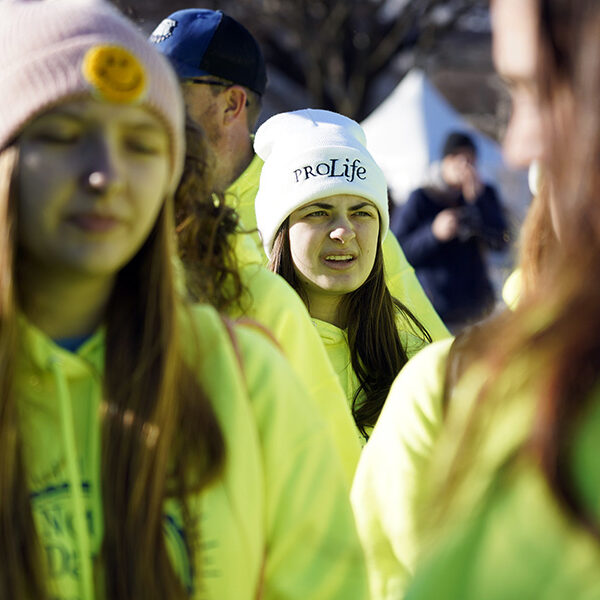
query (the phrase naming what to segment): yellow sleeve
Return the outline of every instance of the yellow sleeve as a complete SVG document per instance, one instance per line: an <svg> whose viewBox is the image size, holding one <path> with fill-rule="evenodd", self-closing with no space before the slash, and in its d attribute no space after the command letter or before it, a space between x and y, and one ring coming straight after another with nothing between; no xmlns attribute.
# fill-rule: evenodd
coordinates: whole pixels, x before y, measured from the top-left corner
<svg viewBox="0 0 600 600"><path fill-rule="evenodd" d="M517 307L521 295L522 287L522 273L520 268L516 268L507 278L502 289L502 299L509 308L513 310Z"/></svg>
<svg viewBox="0 0 600 600"><path fill-rule="evenodd" d="M362 453L352 490L351 497L359 533L366 555L372 600L389 600L401 598L413 569L418 550L418 539L416 535L417 513L424 490L425 474L442 426L442 404L446 359L452 340L448 339L428 346L407 363L394 382L372 435Z"/></svg>
<svg viewBox="0 0 600 600"><path fill-rule="evenodd" d="M368 596L366 570L363 553L358 538L340 462L333 448L327 427L315 410L311 401L306 399L301 385L280 353L263 351L262 346L269 345L268 340L238 332L248 393L256 420L262 453L265 492L266 554L263 573L262 600L366 600Z"/></svg>
<svg viewBox="0 0 600 600"><path fill-rule="evenodd" d="M427 330L434 341L446 338L450 335L446 327L436 312L416 276L413 268L408 262L397 240L390 230L383 241L383 252L387 284L391 294L409 308Z"/></svg>
<svg viewBox="0 0 600 600"><path fill-rule="evenodd" d="M340 457L349 488L352 481L360 453L360 445L355 433L354 422L345 398L344 392L327 354L326 350L302 300L283 278L258 265L248 265L242 269L243 280L248 290L250 297L245 315L261 323L271 331L290 363L297 377L301 380L321 415L327 424Z"/></svg>

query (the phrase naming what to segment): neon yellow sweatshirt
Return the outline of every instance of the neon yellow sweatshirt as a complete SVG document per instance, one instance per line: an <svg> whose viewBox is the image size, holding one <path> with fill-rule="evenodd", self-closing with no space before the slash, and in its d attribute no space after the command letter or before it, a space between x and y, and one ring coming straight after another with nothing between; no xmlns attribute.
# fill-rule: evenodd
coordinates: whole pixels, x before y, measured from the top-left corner
<svg viewBox="0 0 600 600"><path fill-rule="evenodd" d="M189 499L193 518L202 520L203 546L192 565L184 541L180 508L175 501L167 501L164 508L165 537L174 566L195 600L254 600L261 574L264 570L264 600L366 598L366 575L341 469L328 432L284 358L262 334L238 326L236 333L243 365L243 376L228 334L216 312L207 307L195 307L189 325L201 338L201 356L195 358L200 384L211 399L225 437L227 458L223 476L201 493ZM98 409L100 404L104 346L103 330L99 331L74 354L60 348L22 318L20 325L21 349L17 359L16 386L19 423L34 519L46 560L49 594L58 600L93 599L93 558L100 550L103 534L100 478Z"/></svg>
<svg viewBox="0 0 600 600"><path fill-rule="evenodd" d="M406 598L412 600L447 598L499 600L509 598L542 598L546 600L600 598L600 547L596 538L569 516L564 506L551 492L547 481L541 472L537 458L523 449L529 440L537 418L538 399L523 382L523 373L529 373L536 367L529 362L512 363L509 371L496 386L502 400L477 403L478 426L470 429L469 439L478 434L477 450L463 462L464 476L451 489L444 500L449 506L442 523L433 531L429 526L414 577L408 588ZM600 462L598 458L598 436L600 432L600 390L597 386L573 430L567 457L573 472L572 491L595 524L600 518ZM449 400L447 416L431 462L432 481L438 481L452 464L467 424L471 422L471 409L487 373L481 367L474 366L462 376ZM425 499L429 506L434 499L429 494ZM439 489L434 485L430 494Z"/></svg>
<svg viewBox="0 0 600 600"><path fill-rule="evenodd" d="M413 268L408 262L401 247L393 233L389 231L382 244L386 282L391 295L401 301L414 315L427 330L434 341L447 338L451 335L430 302L416 276Z"/></svg>
<svg viewBox="0 0 600 600"><path fill-rule="evenodd" d="M256 247L258 253L256 257L260 257L260 262L266 266L267 260L261 239L257 229L257 224L255 210L255 198L258 190L261 171L264 163L256 153L251 162L242 174L229 187L225 193L225 201L227 205L235 209L238 214L242 230L249 233L244 237L250 237Z"/></svg>
<svg viewBox="0 0 600 600"><path fill-rule="evenodd" d="M506 402L493 405L482 421L488 424L477 446L476 455L470 454L468 475L460 488L452 488L453 501L438 528L425 527L428 509L446 501L430 483L448 475L479 388L486 379L486 372L477 366L469 369L455 386L442 419L443 392L449 341L443 341L423 349L400 373L360 461L351 496L360 536L366 553L372 600L402 598L413 600L456 598L463 600L504 600L508 598L579 599L600 598L600 549L596 540L566 517L530 455L516 453L530 434L536 402L508 376L504 381ZM575 490L595 519L600 519L600 464L596 445L600 428L600 395L595 392L593 403L580 420L571 455Z"/></svg>
<svg viewBox="0 0 600 600"><path fill-rule="evenodd" d="M355 393L359 386L359 381L352 367L350 352L346 330L340 328L330 323L317 319L312 319L326 349L327 353L344 391L347 404L350 412ZM400 338L409 358L424 346L426 342L404 329L401 321L399 319L398 328ZM355 432L361 444L364 446L365 440L356 427Z"/></svg>
<svg viewBox="0 0 600 600"><path fill-rule="evenodd" d="M388 232L382 246L383 250L386 278L391 294L407 306L426 328L434 340L446 338L449 334L447 329L437 314L422 288L416 276L412 267L408 262L398 242L392 232ZM250 237L257 248L262 263L266 265L267 261L259 234L256 230L256 218L254 204L260 178L263 162L256 154L251 163L238 179L227 189L225 196L226 203L238 211L242 228L247 231L254 231L249 235L239 234L243 237ZM246 262L253 259L247 248L240 248L239 257L245 257ZM254 255L254 260L259 260L258 255Z"/></svg>
<svg viewBox="0 0 600 600"><path fill-rule="evenodd" d="M410 577L414 570L419 548L418 515L425 486L426 475L434 448L442 428L442 403L446 360L452 341L448 339L430 345L411 359L396 378L371 436L361 455L352 489L351 499L368 566L371 600L394 600L402 597Z"/></svg>

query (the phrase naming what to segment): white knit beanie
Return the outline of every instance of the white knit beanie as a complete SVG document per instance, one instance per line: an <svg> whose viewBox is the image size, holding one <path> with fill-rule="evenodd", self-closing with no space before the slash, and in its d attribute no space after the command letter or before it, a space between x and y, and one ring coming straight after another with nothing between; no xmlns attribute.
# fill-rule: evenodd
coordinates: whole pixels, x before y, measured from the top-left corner
<svg viewBox="0 0 600 600"><path fill-rule="evenodd" d="M358 123L340 114L311 108L276 115L267 120L257 131L254 142L255 152L264 160L255 206L258 228L268 257L278 230L287 217L296 209L311 202L328 196L346 194L364 197L374 203L380 214L381 241L387 233L389 225L387 186L383 173L365 147L366 139L364 132Z"/></svg>
<svg viewBox="0 0 600 600"><path fill-rule="evenodd" d="M171 171L171 189L175 189L182 169L184 153L184 109L177 80L168 62L133 24L110 4L101 0L0 0L0 149L4 148L37 115L67 99L91 96L110 102L142 105L152 111L165 125L170 139Z"/></svg>

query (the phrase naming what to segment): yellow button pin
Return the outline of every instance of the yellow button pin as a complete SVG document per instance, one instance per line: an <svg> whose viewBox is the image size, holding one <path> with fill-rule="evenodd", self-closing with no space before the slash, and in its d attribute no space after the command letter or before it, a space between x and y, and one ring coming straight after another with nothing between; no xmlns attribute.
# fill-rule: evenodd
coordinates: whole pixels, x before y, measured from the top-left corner
<svg viewBox="0 0 600 600"><path fill-rule="evenodd" d="M92 85L102 98L108 101L120 103L131 103L139 99L146 89L146 72L140 61L128 50L119 46L102 45L91 48L85 54L82 67L83 74L86 80Z"/></svg>

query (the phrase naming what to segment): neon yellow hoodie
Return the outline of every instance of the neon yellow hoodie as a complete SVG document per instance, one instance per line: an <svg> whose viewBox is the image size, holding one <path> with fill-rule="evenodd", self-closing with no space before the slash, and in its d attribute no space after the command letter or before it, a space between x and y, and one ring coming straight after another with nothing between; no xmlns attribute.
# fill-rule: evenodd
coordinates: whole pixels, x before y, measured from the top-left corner
<svg viewBox="0 0 600 600"><path fill-rule="evenodd" d="M386 282L390 293L407 307L427 330L434 341L447 338L451 335L430 302L416 276L413 268L408 262L401 247L393 233L389 231L382 244Z"/></svg>
<svg viewBox="0 0 600 600"><path fill-rule="evenodd" d="M326 349L327 354L343 388L347 404L350 412L355 393L359 386L359 381L352 367L350 352L346 330L340 328L330 323L317 319L312 319ZM399 320L398 325L399 336L409 358L424 346L426 342L404 329L403 323ZM355 431L361 444L364 445L365 440L356 427Z"/></svg>
<svg viewBox="0 0 600 600"><path fill-rule="evenodd" d="M442 428L442 401L447 355L453 340L448 339L430 345L407 363L394 382L373 432L361 455L352 489L351 499L368 566L371 600L394 600L402 597L415 566L419 548L418 515L425 487L426 475L434 448Z"/></svg>
<svg viewBox="0 0 600 600"><path fill-rule="evenodd" d="M505 403L492 403L482 422L488 425L480 438L475 456L470 453L469 472L460 487L451 489L453 501L436 530L427 525L429 509L447 501L447 497L439 497L432 483L446 477L470 417L470 410L487 373L478 365L469 369L455 386L443 417L443 389L450 341L443 341L423 349L400 373L360 461L351 496L360 536L366 553L372 599L436 600L440 598L503 600L510 598L543 598L547 600L600 598L600 550L596 539L571 521L551 493L531 455L517 453L531 432L536 402L508 376L503 382ZM575 490L594 519L600 518L600 464L596 447L600 426L600 396L597 391L587 413L582 415L571 453Z"/></svg>
<svg viewBox="0 0 600 600"><path fill-rule="evenodd" d="M425 327L429 332L433 340L442 339L450 336L447 329L437 314L422 288L416 276L412 267L408 262L398 242L392 232L388 233L382 244L386 277L386 281L391 294L407 306ZM254 231L249 235L240 235L244 237L251 237L258 250L261 262L266 265L267 261L259 234L256 230L256 218L254 204L260 178L263 162L256 154L251 163L238 179L227 189L225 196L226 203L238 211L242 228L247 231ZM246 248L240 248L238 255L248 262L252 260L252 256ZM254 255L254 260L259 260L258 255Z"/></svg>
<svg viewBox="0 0 600 600"><path fill-rule="evenodd" d="M175 501L166 501L164 515L166 542L176 571L196 600L254 600L262 570L264 574L263 599L268 600L366 598L366 575L340 466L326 428L283 357L261 333L237 327L236 334L243 366L243 376L228 334L216 312L207 307L195 307L190 324L202 341L201 354L197 359L199 381L213 403L225 437L227 457L224 472L214 484L189 500L192 517L202 519L203 545L193 565L186 551L180 510ZM93 599L93 559L100 550L103 534L100 481L98 409L100 402L104 346L103 330L98 331L74 354L60 348L22 318L20 325L21 349L17 359L16 387L19 422L34 518L45 555L50 596L59 600ZM201 573L201 581L191 575Z"/></svg>
<svg viewBox="0 0 600 600"><path fill-rule="evenodd" d="M249 233L244 237L250 237L256 247L260 262L266 266L267 260L259 233L257 229L257 224L255 210L255 198L258 190L261 171L264 163L256 153L252 160L245 170L229 187L225 193L225 201L227 205L235 209L238 214L242 230Z"/></svg>
<svg viewBox="0 0 600 600"><path fill-rule="evenodd" d="M513 364L495 387L498 397L477 403L478 423L469 429L469 440L477 436L476 453L471 450L463 463L464 471L443 499L431 496L438 488L434 483L425 499L427 505L443 500L447 508L443 519L434 530L428 527L416 570L405 597L411 600L449 598L499 600L509 598L542 598L546 600L600 598L600 548L597 538L572 518L565 507L552 492L539 467L539 459L525 449L537 423L538 395L531 393L530 374L537 366L527 359ZM597 523L600 518L600 462L598 458L598 436L600 432L600 390L597 386L572 431L567 457L572 471L571 490L592 522ZM453 389L444 423L431 463L432 481L439 482L453 463L467 425L473 423L472 408L487 374L480 365L468 369Z"/></svg>

